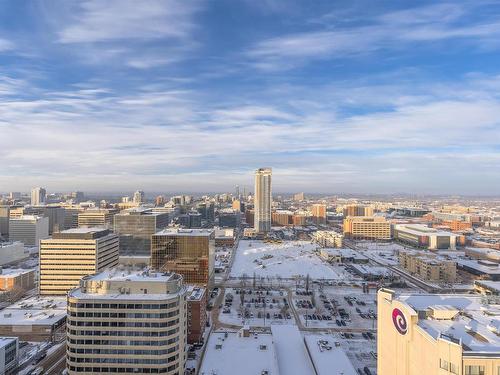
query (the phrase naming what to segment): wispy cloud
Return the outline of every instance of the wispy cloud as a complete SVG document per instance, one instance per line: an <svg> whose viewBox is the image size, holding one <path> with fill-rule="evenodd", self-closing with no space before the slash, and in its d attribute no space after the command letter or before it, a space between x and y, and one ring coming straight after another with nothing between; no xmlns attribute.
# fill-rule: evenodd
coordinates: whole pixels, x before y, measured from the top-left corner
<svg viewBox="0 0 500 375"><path fill-rule="evenodd" d="M259 42L247 52L247 56L256 67L266 70L275 70L299 66L311 60L345 58L357 56L368 55L376 51L391 49L399 49L403 50L415 48L415 43L427 43L458 39L474 41L473 47L500 47L497 42L500 38L500 13L487 20L471 22L464 24L463 19L472 14L475 8L465 3L463 5L455 4L440 4L386 13L365 22L351 22L346 25L341 23L337 26L334 22L322 29L283 35L264 40Z"/></svg>

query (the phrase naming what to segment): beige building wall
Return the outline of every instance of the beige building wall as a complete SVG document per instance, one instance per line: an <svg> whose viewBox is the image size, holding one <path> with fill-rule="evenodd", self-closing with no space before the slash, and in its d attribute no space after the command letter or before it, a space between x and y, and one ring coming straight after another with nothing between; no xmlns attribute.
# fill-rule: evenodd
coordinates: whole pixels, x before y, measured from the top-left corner
<svg viewBox="0 0 500 375"><path fill-rule="evenodd" d="M384 217L378 217L374 216L370 217L352 216L354 217L347 217L344 221L343 232L346 237L361 239L373 239L388 240L392 238L391 223L387 221Z"/></svg>
<svg viewBox="0 0 500 375"><path fill-rule="evenodd" d="M377 302L378 311L377 330L378 334L377 349L377 373L385 375L492 375L499 375L500 361L499 356L491 356L478 354L475 356L465 355L460 344L441 337L436 339L417 324L419 319L416 311L407 304L396 299L394 292L386 289L382 289L378 291ZM405 333L399 333L392 318L394 309L399 309L403 315L406 322L407 329ZM475 365L483 366L484 372L472 372L466 367Z"/></svg>

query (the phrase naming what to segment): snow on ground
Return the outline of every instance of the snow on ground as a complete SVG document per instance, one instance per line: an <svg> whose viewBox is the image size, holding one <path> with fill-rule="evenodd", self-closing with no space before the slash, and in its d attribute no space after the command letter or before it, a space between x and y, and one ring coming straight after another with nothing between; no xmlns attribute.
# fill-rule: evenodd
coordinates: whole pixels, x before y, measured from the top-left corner
<svg viewBox="0 0 500 375"><path fill-rule="evenodd" d="M406 246L396 243L391 242L389 243L381 242L363 241L359 241L355 243L357 248L368 252L366 256L380 263L388 265L398 265L399 263L397 253L397 251L405 249L413 249L410 247ZM363 254L363 251L359 252Z"/></svg>
<svg viewBox="0 0 500 375"><path fill-rule="evenodd" d="M340 268L334 268L323 261L313 252L318 246L306 241L286 241L278 244L252 240L241 240L235 255L235 260L230 275L232 277L240 277L244 275L253 276L254 272L259 277L280 277L284 279L299 276L305 277L308 273L312 279L339 279L348 278L349 274Z"/></svg>

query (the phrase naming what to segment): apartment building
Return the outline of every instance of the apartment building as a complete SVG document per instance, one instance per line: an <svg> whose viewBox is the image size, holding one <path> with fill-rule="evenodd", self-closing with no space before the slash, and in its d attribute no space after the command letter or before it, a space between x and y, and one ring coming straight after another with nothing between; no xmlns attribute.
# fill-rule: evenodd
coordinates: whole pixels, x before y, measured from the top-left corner
<svg viewBox="0 0 500 375"><path fill-rule="evenodd" d="M0 291L7 291L22 290L27 291L33 289L35 286L35 269L4 269L0 268Z"/></svg>
<svg viewBox="0 0 500 375"><path fill-rule="evenodd" d="M392 239L391 223L387 221L384 217L376 216L367 217L357 216L350 216L344 219L343 234L347 237L357 239L365 239L388 240Z"/></svg>
<svg viewBox="0 0 500 375"><path fill-rule="evenodd" d="M400 250L398 255L399 265L407 271L425 281L442 282L456 282L456 262L428 252Z"/></svg>
<svg viewBox="0 0 500 375"><path fill-rule="evenodd" d="M215 231L212 229L191 229L167 228L157 233L152 236L151 267L156 270L174 272L182 275L186 283L193 284L200 286L211 287L213 283L214 275L215 253Z"/></svg>
<svg viewBox="0 0 500 375"><path fill-rule="evenodd" d="M146 271L133 273L125 269L114 269L94 275L84 277L77 288L68 293L67 322L67 369L69 374L96 374L151 373L171 375L185 375L187 331L187 315L186 288L181 275L170 273L157 273Z"/></svg>
<svg viewBox="0 0 500 375"><path fill-rule="evenodd" d="M325 204L313 204L311 208L313 222L317 224L325 224L327 216L326 211L327 208Z"/></svg>
<svg viewBox="0 0 500 375"><path fill-rule="evenodd" d="M41 241L39 254L40 262L40 275L39 290L40 294L48 294L52 295L65 294L70 290L78 286L80 279L84 276L118 266L119 250L119 241L118 236L107 229L100 227L93 228L76 228L53 234L53 238Z"/></svg>
<svg viewBox="0 0 500 375"><path fill-rule="evenodd" d="M343 209L343 215L344 217L355 216L373 216L374 212L373 208L371 207L366 206L357 204L353 204L349 205L346 205Z"/></svg>
<svg viewBox="0 0 500 375"><path fill-rule="evenodd" d="M377 298L378 317L377 322L377 373L395 375L498 375L500 368L500 344L498 320L499 310L498 305L485 304L483 296L460 294L399 294L387 289L380 289Z"/></svg>
<svg viewBox="0 0 500 375"><path fill-rule="evenodd" d="M207 314L206 310L207 302L207 293L205 288L191 285L187 287L187 343L191 344L203 342L203 335L205 331L207 320Z"/></svg>
<svg viewBox="0 0 500 375"><path fill-rule="evenodd" d="M344 236L340 233L333 231L317 231L313 234L313 238L321 247L336 248L341 248L343 243Z"/></svg>

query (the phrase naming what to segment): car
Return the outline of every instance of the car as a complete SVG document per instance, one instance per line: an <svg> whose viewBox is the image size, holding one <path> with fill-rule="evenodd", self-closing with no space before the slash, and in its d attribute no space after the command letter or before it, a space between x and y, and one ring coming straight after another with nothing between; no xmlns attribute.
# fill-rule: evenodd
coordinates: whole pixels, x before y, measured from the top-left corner
<svg viewBox="0 0 500 375"><path fill-rule="evenodd" d="M337 319L335 321L338 327L339 326L340 327L341 326L341 322Z"/></svg>
<svg viewBox="0 0 500 375"><path fill-rule="evenodd" d="M346 326L346 324L344 320L343 319L340 321L342 326Z"/></svg>

